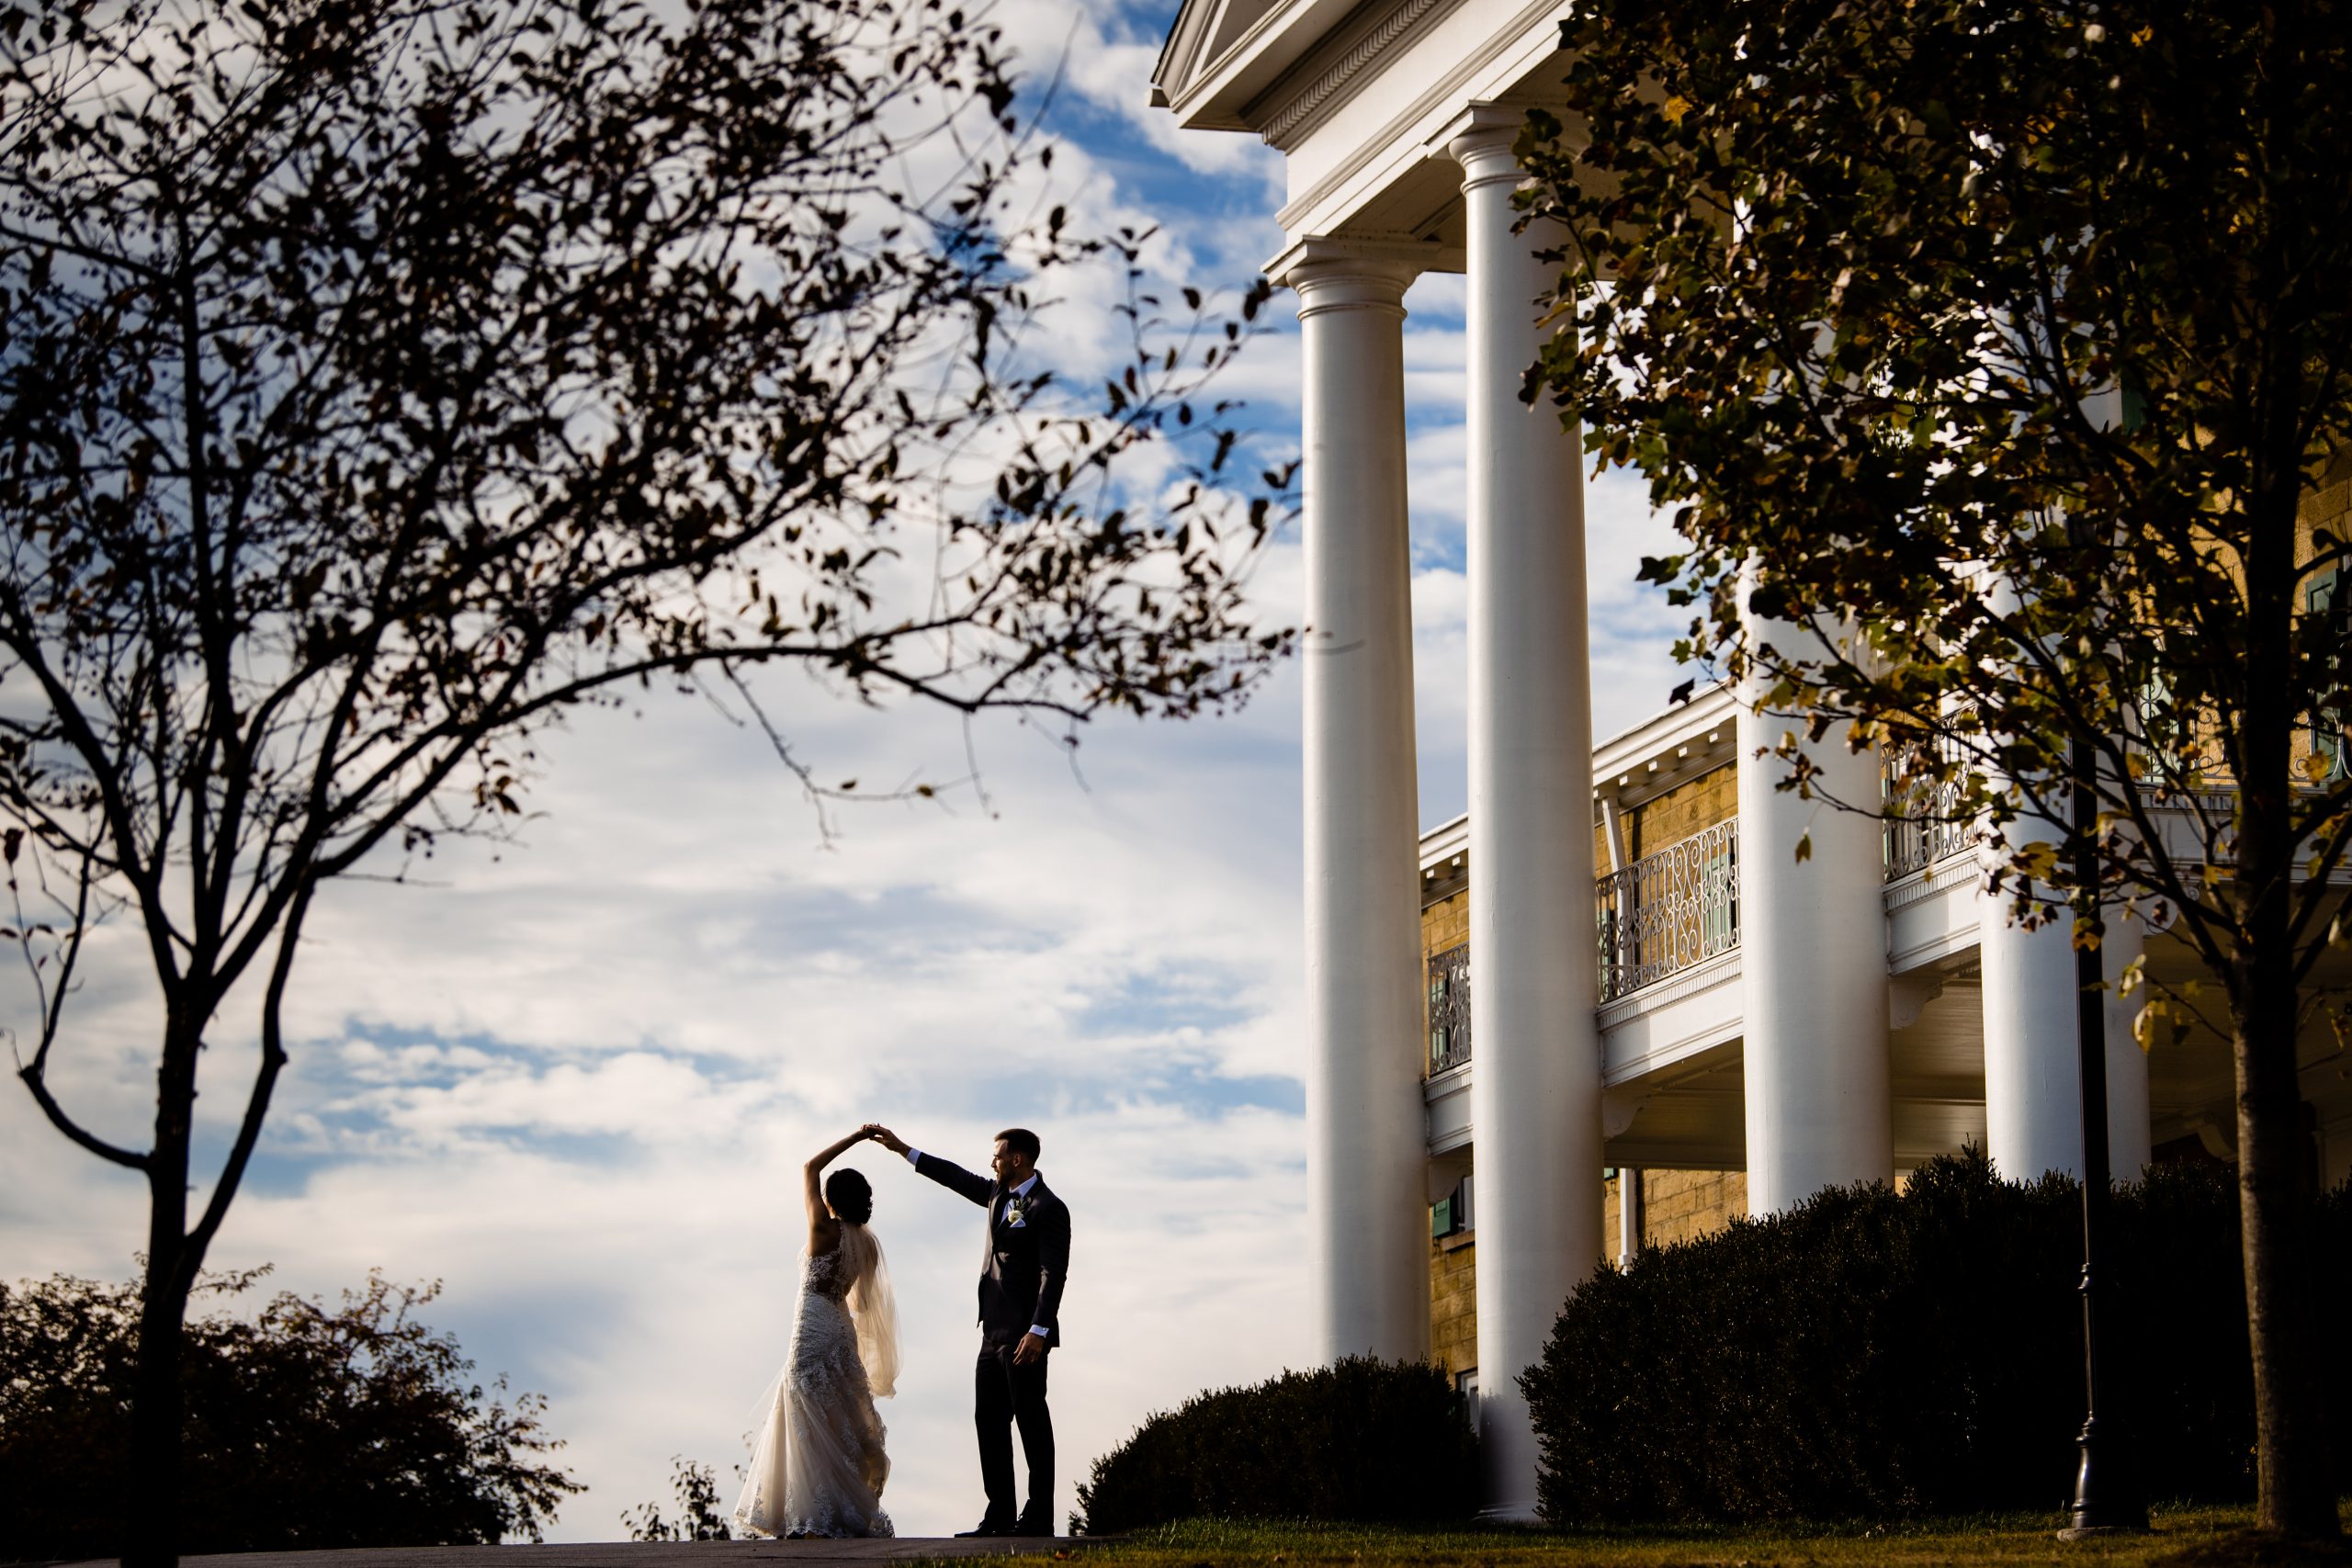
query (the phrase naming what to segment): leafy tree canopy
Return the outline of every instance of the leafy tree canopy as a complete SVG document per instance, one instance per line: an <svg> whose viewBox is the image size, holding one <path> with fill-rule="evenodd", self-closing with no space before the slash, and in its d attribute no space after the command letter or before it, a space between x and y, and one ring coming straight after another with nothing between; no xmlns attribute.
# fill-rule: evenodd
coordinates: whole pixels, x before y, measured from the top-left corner
<svg viewBox="0 0 2352 1568"><path fill-rule="evenodd" d="M564 1495L582 1489L548 1459L560 1443L545 1434L539 1395L506 1396L503 1379L483 1386L452 1337L433 1332L417 1314L437 1296L438 1286L395 1286L376 1272L336 1308L288 1292L246 1313L233 1309L268 1269L205 1277L198 1290L217 1304L187 1322L184 1373L192 1417L186 1432L182 1540L189 1551L276 1551L374 1546L496 1542L508 1535L537 1540ZM0 1288L0 1556L17 1561L119 1556L143 1495L129 1461L129 1404L139 1332L140 1287L59 1276Z"/></svg>
<svg viewBox="0 0 2352 1568"><path fill-rule="evenodd" d="M2116 852L2110 863L2218 953L2231 922L2226 901L2183 863L2229 860L2237 830L2209 786L2302 784L2280 826L2322 872L2339 862L2352 821L2352 783L2333 761L2346 710L2343 613L2310 615L2311 589L2351 563L2346 539L2297 528L2297 508L2352 430L2352 299L2338 284L2352 255L2352 122L2335 91L2350 46L2339 7L2142 6L2018 0L1824 4L1596 7L1571 29L1580 53L1566 89L1589 144L1543 115L1525 149L1560 220L1583 332L1551 345L1542 379L1586 415L1595 453L1642 470L1690 547L1645 569L1702 611L1680 651L1762 674L1774 705L1861 719L1856 743L1958 739L1922 771L1969 786L1955 816L2029 810L2063 821L2066 738L2086 728L2108 752L2107 813L2158 850L2157 803L2198 810L2195 855ZM2325 929L2324 876L2296 901L2294 932ZM1813 624L1820 637L1750 636L1749 614Z"/></svg>
<svg viewBox="0 0 2352 1568"><path fill-rule="evenodd" d="M2345 478L2352 415L2352 8L2326 0L2248 6L2225 0L1595 0L1571 21L1564 109L1535 115L1521 149L1538 182L1528 208L1561 225L1562 288L1582 319L1550 345L1533 380L1582 414L1595 455L1641 470L1687 544L1644 570L1698 610L1681 653L1719 659L1770 711L1806 714L1782 745L1800 789L1815 787L1809 746L1883 747L1899 789L1953 822L1996 830L2020 912L2036 919L2072 896L2079 941L2097 942L2104 908L2127 898L2177 932L2226 998L2238 1063L2249 1304L2263 1416L2265 1523L2334 1533L2317 1410L2293 1371L2313 1305L2301 1269L2299 990L2347 932L2341 878L2352 810L2344 755L2352 545L2298 515L2317 486ZM2094 748L2098 854L2069 863L2071 748Z"/></svg>

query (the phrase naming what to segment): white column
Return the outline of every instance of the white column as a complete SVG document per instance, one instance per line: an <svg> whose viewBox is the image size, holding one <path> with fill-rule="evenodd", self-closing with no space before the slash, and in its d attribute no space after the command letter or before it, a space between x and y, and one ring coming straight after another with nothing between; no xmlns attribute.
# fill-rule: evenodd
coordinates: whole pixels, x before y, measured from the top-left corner
<svg viewBox="0 0 2352 1568"><path fill-rule="evenodd" d="M1741 968L1744 1014L1745 1125L1749 1213L1759 1216L1791 1208L1826 1186L1893 1179L1883 828L1875 817L1775 789L1791 773L1785 762L1755 754L1806 729L1803 717L1757 710L1758 684L1752 681L1742 694L1737 716ZM1821 787L1838 799L1867 807L1881 798L1880 760L1874 748L1849 754L1840 728L1804 749L1822 770ZM1783 624L1755 622L1750 633L1792 652L1812 634ZM1795 859L1803 840L1810 840L1807 860Z"/></svg>
<svg viewBox="0 0 2352 1568"><path fill-rule="evenodd" d="M2010 896L1993 897L1977 894L1983 990L1983 1026L1987 1120L1987 1153L1996 1172L2009 1180L2031 1181L2052 1170L2079 1178L2082 1172L2081 1081L2072 918L2068 912L2031 931L2010 922ZM2132 1021L2146 998L2144 992L2122 998L2114 988L2125 967L2143 953L2145 938L2138 920L2120 913L2109 915L2101 952L2103 975L2109 986L2105 1007L2109 1171L2115 1181L2138 1181L2151 1156L2148 1062L2131 1033ZM2064 829L2040 818L2021 818L2003 830L2013 845L2039 840L2064 846Z"/></svg>
<svg viewBox="0 0 2352 1568"><path fill-rule="evenodd" d="M1981 882L1975 899L1979 927L1988 1156L1996 1173L2009 1180L2032 1181L2053 1170L2079 1179L2083 1170L2081 1059L2071 912L2062 908L2056 919L2030 931L2012 922L2013 893L1987 894ZM2144 936L2137 920L2120 914L2110 921L2102 948L2102 973L2109 985L2104 1009L2110 1174L2116 1180L2138 1180L2151 1155L2147 1062L2129 1032L2145 996L2120 999L2112 989L2123 968L2143 951ZM1999 829L1979 853L1980 868L1989 873L2023 845L2041 841L2065 856L2069 831L2064 823L2029 811ZM1982 593L1995 614L2015 615L2025 601L2015 582L1988 570L1982 575ZM2105 427L2120 417L2120 393L2096 397L2094 416Z"/></svg>
<svg viewBox="0 0 2352 1568"><path fill-rule="evenodd" d="M2152 1158L2148 1057L2132 1034L2132 1022L2151 994L2145 987L2126 998L2116 988L2124 970L2144 953L2145 931L2141 921L2128 913L2109 913L2102 948L2103 972L2107 981L2106 1050L2110 1174L2118 1182L2139 1182Z"/></svg>
<svg viewBox="0 0 2352 1568"><path fill-rule="evenodd" d="M1988 1156L1996 1173L2008 1180L2031 1181L2052 1170L2079 1177L2082 1167L2080 1072L2076 1027L2075 956L2067 914L2031 931L2011 922L2011 894L1990 895L1980 885L1975 898L1978 912ZM2039 817L2024 816L2000 829L2007 847L2042 840L2064 852L2065 829ZM1989 852L1993 860L2007 859L2004 849Z"/></svg>
<svg viewBox="0 0 2352 1568"><path fill-rule="evenodd" d="M1546 337L1534 301L1557 277L1532 256L1534 240L1512 233L1511 195L1521 176L1509 150L1521 118L1516 111L1477 111L1448 148L1464 166L1467 226L1469 701L1470 950L1474 965L1472 1116L1479 1179L1476 1277L1487 1515L1533 1519L1538 1453L1517 1377L1538 1359L1567 1296L1601 1258L1601 1055L1598 1031L1591 767L1580 440L1548 402L1531 409L1518 399L1522 377Z"/></svg>
<svg viewBox="0 0 2352 1568"><path fill-rule="evenodd" d="M1308 1168L1316 1353L1325 1361L1353 1353L1415 1360L1429 1354L1429 1275L1421 1066L1421 994L1402 350L1403 296L1409 270L1309 245L1295 251L1282 277L1297 293L1304 349L1304 547L1306 584L1303 649Z"/></svg>
<svg viewBox="0 0 2352 1568"><path fill-rule="evenodd" d="M1623 1167L1619 1168L1619 1264L1622 1269L1630 1269L1642 1248L1644 1231L1644 1176L1641 1168Z"/></svg>

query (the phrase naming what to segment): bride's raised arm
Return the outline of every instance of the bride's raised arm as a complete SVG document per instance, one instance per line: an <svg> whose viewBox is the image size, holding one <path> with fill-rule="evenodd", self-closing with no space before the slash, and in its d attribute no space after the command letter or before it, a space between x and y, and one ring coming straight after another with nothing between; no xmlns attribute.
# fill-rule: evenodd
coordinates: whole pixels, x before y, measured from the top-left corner
<svg viewBox="0 0 2352 1568"><path fill-rule="evenodd" d="M839 1139L808 1159L804 1166L804 1194L807 1214L811 1229L813 1242L820 1228L832 1219L822 1192L822 1172L835 1159L850 1148L872 1136L869 1131L862 1128Z"/></svg>

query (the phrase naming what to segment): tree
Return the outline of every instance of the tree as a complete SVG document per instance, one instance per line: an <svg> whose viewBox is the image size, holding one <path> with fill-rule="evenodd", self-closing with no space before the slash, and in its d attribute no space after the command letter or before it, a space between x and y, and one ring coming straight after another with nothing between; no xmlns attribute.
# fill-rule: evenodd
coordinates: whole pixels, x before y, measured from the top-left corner
<svg viewBox="0 0 2352 1568"><path fill-rule="evenodd" d="M561 1445L545 1435L537 1394L505 1399L503 1378L485 1389L452 1337L435 1334L415 1314L439 1289L390 1285L379 1272L332 1312L318 1301L282 1292L247 1318L227 1309L268 1269L205 1277L196 1292L222 1304L187 1324L180 1368L191 1409L181 1538L188 1551L220 1552L311 1551L347 1547L494 1542L514 1532L537 1540L564 1495L582 1489L544 1457ZM140 1287L62 1277L0 1289L0 1358L12 1371L0 1388L0 1553L15 1561L117 1556L147 1500L129 1462L129 1409L142 1317Z"/></svg>
<svg viewBox="0 0 2352 1568"><path fill-rule="evenodd" d="M2336 1533L2318 1390L2301 1371L2319 1324L2309 1263L2296 1029L2324 953L2347 937L2342 879L2352 801L2345 769L2347 540L2299 520L2299 505L2345 465L2352 321L2352 114L2342 99L2352 13L2329 0L2247 7L2211 0L1598 0L1571 24L1564 113L1538 113L1521 148L1538 183L1527 207L1566 225L1560 300L1576 300L1583 332L1553 342L1529 388L1581 412L1596 459L1638 468L1687 544L1643 570L1697 610L1680 656L1717 659L1775 711L1811 710L1810 728L1781 746L1799 790L1820 787L1807 748L1878 746L1897 767L1896 791L1996 835L2007 851L1999 881L2027 919L2071 917L2077 944L2095 943L2120 905L2171 924L2225 999L2236 1074L2244 1265L2260 1449L2259 1525L2278 1531ZM2080 735L2095 748L2096 823L2070 827L2068 745ZM2197 998L2181 994L2143 1014L2158 1033ZM2061 850L2095 838L2095 872L2080 877Z"/></svg>
<svg viewBox="0 0 2352 1568"><path fill-rule="evenodd" d="M755 694L762 671L798 668L861 703L903 699L1076 722L1106 710L1184 717L1239 703L1288 640L1249 623L1240 580L1286 478L1270 474L1244 512L1221 486L1236 430L1191 399L1268 295L1261 281L1227 321L1140 292L1142 234L1083 237L1041 192L1051 149L1020 116L998 32L939 0L706 0L675 12L622 0L244 0L84 4L0 10L0 814L20 942L40 1000L19 1075L51 1122L85 1151L144 1175L151 1196L130 1467L152 1498L127 1560L146 1568L172 1558L185 1301L253 1156L287 1052L279 1011L320 890L359 868L392 874L442 834L495 832L519 812L535 731L569 709L672 685L745 704L814 799L854 787L821 784ZM140 933L161 1002L153 1135L145 1148L104 1137L59 1101L50 1074L92 926L118 915ZM1124 333L1099 398L1057 380L1032 341L1055 292L1125 264ZM257 1034L261 1063L210 1192L190 1207L192 1112L201 1053L232 1010ZM1181 444L1131 512L1125 457L1161 437Z"/></svg>

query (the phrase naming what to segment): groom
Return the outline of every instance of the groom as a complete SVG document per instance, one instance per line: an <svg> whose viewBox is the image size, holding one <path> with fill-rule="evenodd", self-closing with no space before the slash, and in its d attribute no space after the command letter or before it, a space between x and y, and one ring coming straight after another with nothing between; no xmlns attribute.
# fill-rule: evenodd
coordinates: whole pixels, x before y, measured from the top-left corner
<svg viewBox="0 0 2352 1568"><path fill-rule="evenodd" d="M918 1172L989 1210L989 1235L978 1292L982 1343L976 1367L975 1417L988 1509L978 1527L962 1536L1053 1536L1054 1439L1046 1400L1047 1352L1060 1343L1057 1313L1067 1277L1070 1241L1069 1212L1035 1172L1041 1144L1035 1133L1016 1126L998 1134L990 1161L993 1181L913 1148L885 1127L871 1126L876 1140L910 1161ZM1027 1466L1027 1504L1015 1515L1012 1431L1017 1425Z"/></svg>

